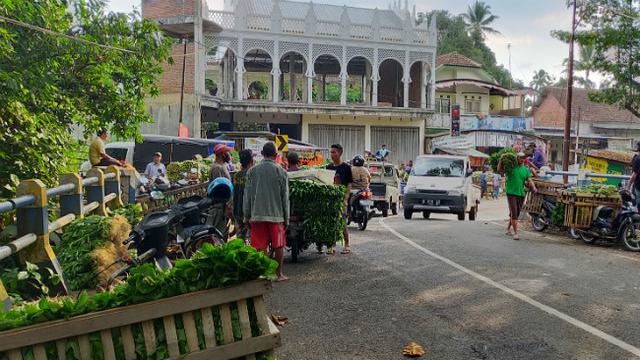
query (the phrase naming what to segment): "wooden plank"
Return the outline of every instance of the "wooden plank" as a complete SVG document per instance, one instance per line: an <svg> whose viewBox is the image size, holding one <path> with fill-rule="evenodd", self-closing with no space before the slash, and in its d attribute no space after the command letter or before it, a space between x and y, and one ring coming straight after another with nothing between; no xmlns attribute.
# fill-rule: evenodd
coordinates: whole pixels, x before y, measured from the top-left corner
<svg viewBox="0 0 640 360"><path fill-rule="evenodd" d="M56 341L56 346L57 350L58 360L66 360L66 339L64 339Z"/></svg>
<svg viewBox="0 0 640 360"><path fill-rule="evenodd" d="M234 341L232 324L230 308L229 304L224 304L219 306L220 310L220 314L222 326L224 344L228 344Z"/></svg>
<svg viewBox="0 0 640 360"><path fill-rule="evenodd" d="M7 356L8 356L9 360L22 360L22 355L20 349L15 349L17 350L12 350L8 351Z"/></svg>
<svg viewBox="0 0 640 360"><path fill-rule="evenodd" d="M205 344L206 348L216 347L215 332L215 327L211 308L205 308L201 310L202 316L203 330L205 338Z"/></svg>
<svg viewBox="0 0 640 360"><path fill-rule="evenodd" d="M183 359L194 360L227 359L233 359L243 357L252 354L263 352L269 352L281 345L280 338L280 333L274 324L268 325L264 335L215 347L187 355ZM269 319L268 323L272 322Z"/></svg>
<svg viewBox="0 0 640 360"><path fill-rule="evenodd" d="M156 339L154 326L153 321L146 321L142 323L142 326L146 351L148 356L151 354L155 353L156 347Z"/></svg>
<svg viewBox="0 0 640 360"><path fill-rule="evenodd" d="M126 360L131 360L136 359L135 344L132 330L130 326L124 326L120 328L124 351L125 357Z"/></svg>
<svg viewBox="0 0 640 360"><path fill-rule="evenodd" d="M254 306L256 313L257 320L263 335L269 328L269 322L271 321L267 313L263 298L262 296L258 296L253 298Z"/></svg>
<svg viewBox="0 0 640 360"><path fill-rule="evenodd" d="M44 344L39 344L34 346L33 347L33 351L34 359L37 360L47 360L47 356L46 351Z"/></svg>
<svg viewBox="0 0 640 360"><path fill-rule="evenodd" d="M192 312L182 313L183 323L187 340L188 350L190 353L199 351L198 339L197 334L195 322Z"/></svg>
<svg viewBox="0 0 640 360"><path fill-rule="evenodd" d="M84 334L86 335L81 335L76 339L78 339L80 354L81 359L91 359L91 349L88 334Z"/></svg>
<svg viewBox="0 0 640 360"><path fill-rule="evenodd" d="M255 354L250 354L245 356L245 360L256 360Z"/></svg>
<svg viewBox="0 0 640 360"><path fill-rule="evenodd" d="M169 358L175 359L180 357L179 346L175 324L174 316L173 315L167 316L163 318L163 320L168 349L169 354Z"/></svg>
<svg viewBox="0 0 640 360"><path fill-rule="evenodd" d="M111 329L100 331L100 335L103 349L104 359L107 360L116 360L116 358L114 346L111 332Z"/></svg>
<svg viewBox="0 0 640 360"><path fill-rule="evenodd" d="M242 340L247 339L252 337L250 321L247 304L247 300L239 300L237 303L239 315L239 319L242 336Z"/></svg>
<svg viewBox="0 0 640 360"><path fill-rule="evenodd" d="M257 280L226 288L214 289L197 292L151 302L82 315L68 320L58 320L1 332L0 352L8 350L56 340L68 337L76 336L150 320L178 313L191 311L231 302L246 298L262 295L271 289L271 283L266 280Z"/></svg>

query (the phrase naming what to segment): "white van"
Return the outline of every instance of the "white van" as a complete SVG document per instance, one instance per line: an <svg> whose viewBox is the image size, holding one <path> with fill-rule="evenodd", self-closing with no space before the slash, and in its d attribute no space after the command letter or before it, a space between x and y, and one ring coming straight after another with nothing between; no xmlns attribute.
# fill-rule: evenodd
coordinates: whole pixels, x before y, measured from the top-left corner
<svg viewBox="0 0 640 360"><path fill-rule="evenodd" d="M416 159L405 188L403 201L404 215L405 219L411 219L413 212L422 212L424 218L429 218L431 213L450 213L457 214L459 220L465 220L465 214L469 213L469 220L475 220L478 212L478 207L480 200L480 190L473 185L471 176L472 172L469 163L468 157L445 155L420 155Z"/></svg>

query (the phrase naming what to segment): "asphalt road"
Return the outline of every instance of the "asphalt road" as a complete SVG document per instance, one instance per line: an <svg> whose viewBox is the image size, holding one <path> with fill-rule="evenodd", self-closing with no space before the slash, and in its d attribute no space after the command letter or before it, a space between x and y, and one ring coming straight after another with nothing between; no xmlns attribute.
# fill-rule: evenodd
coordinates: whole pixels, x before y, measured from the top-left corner
<svg viewBox="0 0 640 360"><path fill-rule="evenodd" d="M612 246L587 246L568 238L525 232L519 242L505 236L499 209L493 219L464 223L449 215L434 215L432 220L424 220L415 213L412 221L399 217L375 218L364 233L351 226L352 251L350 255L320 255L311 250L302 254L298 264L285 264L285 272L292 280L274 284L274 291L268 298L269 310L274 314L287 316L290 322L281 328L283 345L276 353L279 359L402 359L401 351L408 342L415 341L427 350L427 359L640 359L640 256Z"/></svg>

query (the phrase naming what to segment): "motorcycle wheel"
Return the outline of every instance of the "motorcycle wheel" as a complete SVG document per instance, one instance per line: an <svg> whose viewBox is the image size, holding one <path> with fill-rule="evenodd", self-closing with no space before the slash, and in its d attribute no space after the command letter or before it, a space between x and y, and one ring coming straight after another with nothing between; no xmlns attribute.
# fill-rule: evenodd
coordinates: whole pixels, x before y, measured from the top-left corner
<svg viewBox="0 0 640 360"><path fill-rule="evenodd" d="M300 252L300 246L299 239L296 237L292 239L291 250L291 259L292 263L297 263L298 261L298 256Z"/></svg>
<svg viewBox="0 0 640 360"><path fill-rule="evenodd" d="M531 216L531 223L534 230L540 232L544 231L547 227L547 224L545 224L542 218L542 216L534 214L530 214Z"/></svg>
<svg viewBox="0 0 640 360"><path fill-rule="evenodd" d="M366 229L368 222L368 217L365 213L362 217L361 223L360 221L358 224L358 229L362 231L363 231Z"/></svg>
<svg viewBox="0 0 640 360"><path fill-rule="evenodd" d="M579 240L580 238L579 234L578 233L575 228L569 228L568 231L571 238L575 240Z"/></svg>
<svg viewBox="0 0 640 360"><path fill-rule="evenodd" d="M587 244L592 245L596 242L597 238L596 237L586 233L583 231L581 231L578 233L581 240Z"/></svg>
<svg viewBox="0 0 640 360"><path fill-rule="evenodd" d="M627 223L622 230L620 234L620 239L623 243L626 248L631 251L636 252L640 251L640 223Z"/></svg>

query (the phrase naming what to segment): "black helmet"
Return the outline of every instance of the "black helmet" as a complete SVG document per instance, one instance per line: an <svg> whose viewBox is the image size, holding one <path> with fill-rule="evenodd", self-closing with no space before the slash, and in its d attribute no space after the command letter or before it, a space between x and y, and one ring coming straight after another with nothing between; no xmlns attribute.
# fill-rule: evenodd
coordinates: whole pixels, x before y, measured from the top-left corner
<svg viewBox="0 0 640 360"><path fill-rule="evenodd" d="M360 167L364 165L365 161L364 157L361 155L356 155L352 160L352 165L355 166Z"/></svg>

